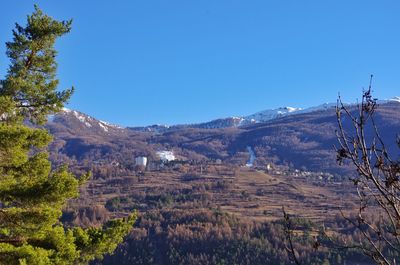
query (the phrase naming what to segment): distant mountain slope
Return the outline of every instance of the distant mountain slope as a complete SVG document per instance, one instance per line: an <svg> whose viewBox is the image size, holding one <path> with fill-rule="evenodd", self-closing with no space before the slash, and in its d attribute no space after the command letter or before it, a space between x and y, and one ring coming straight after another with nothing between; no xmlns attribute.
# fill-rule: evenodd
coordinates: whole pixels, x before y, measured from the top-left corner
<svg viewBox="0 0 400 265"><path fill-rule="evenodd" d="M325 103L318 106L311 107L304 109L300 108L288 107L283 107L275 109L270 109L262 111L246 116L234 117L230 117L217 119L207 122L194 124L174 125L170 126L166 125L154 125L138 127L132 127L128 128L130 129L138 131L143 131L161 133L172 130L187 128L216 129L222 128L235 127L240 127L258 123L264 123L276 119L288 116L326 110L333 109L336 107L336 103ZM386 100L381 100L377 102L380 104L384 104L392 102L400 102L400 97L393 97L392 99ZM353 104L345 104L350 106Z"/></svg>
<svg viewBox="0 0 400 265"><path fill-rule="evenodd" d="M288 116L268 122L249 126L245 128L229 146L230 153L234 153L249 146L253 147L256 151L258 157L262 157L267 160L274 160L293 165L294 167L299 168L303 167L312 170L330 171L332 173L345 172L347 168L339 167L336 163L336 155L334 151L334 147L337 143L335 131L337 130L337 121L334 109L328 108L325 110L320 110ZM392 153L396 156L400 155L396 145L396 137L400 130L400 104L394 101L380 105L376 114L376 120L381 134ZM367 137L371 138L371 129ZM349 122L343 121L349 126Z"/></svg>
<svg viewBox="0 0 400 265"><path fill-rule="evenodd" d="M147 131L160 133L172 130L187 128L212 129L216 129L232 127L238 127L245 126L251 124L260 123L264 122L289 115L294 114L299 111L303 110L299 108L286 107L270 110L261 111L251 115L240 117L231 117L216 119L208 122L193 124L175 125L171 126L163 125L155 125L140 127L130 127L130 129L138 131Z"/></svg>
<svg viewBox="0 0 400 265"><path fill-rule="evenodd" d="M245 165L249 160L249 149L253 152L253 165L263 165L267 163L286 164L296 168L301 168L316 171L328 171L332 173L344 173L349 172L347 167L339 167L336 163L334 148L336 141L335 131L337 127L334 104L325 104L317 107L304 110L298 109L286 108L271 112L258 113L244 118L221 119L202 124L170 126L152 126L139 129L123 128L106 123L84 114L76 111L68 110L54 116L47 126L55 136L52 152L64 154L80 161L98 159L104 159L122 161L126 164L133 163L134 157L138 155L144 155L152 159L158 159L156 152L169 150L179 157L192 160L213 159L220 159L226 163ZM400 132L400 100L396 99L388 101L380 101L376 119L382 135L394 153L399 151L395 147L396 134ZM257 122L250 122L246 124L244 120L259 118Z"/></svg>
<svg viewBox="0 0 400 265"><path fill-rule="evenodd" d="M107 122L96 119L88 115L75 110L72 110L65 108L60 112L55 115L50 116L49 120L49 124L57 124L62 125L74 130L83 131L90 131L96 133L104 133L119 132L125 128L119 127L121 126L111 124Z"/></svg>

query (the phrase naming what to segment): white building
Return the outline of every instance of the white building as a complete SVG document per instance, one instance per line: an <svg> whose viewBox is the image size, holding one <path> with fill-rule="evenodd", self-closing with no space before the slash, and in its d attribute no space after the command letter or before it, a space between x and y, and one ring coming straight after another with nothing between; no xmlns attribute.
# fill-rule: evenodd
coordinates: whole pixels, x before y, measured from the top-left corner
<svg viewBox="0 0 400 265"><path fill-rule="evenodd" d="M141 156L137 157L135 159L135 164L138 166L146 166L147 164L147 157Z"/></svg>
<svg viewBox="0 0 400 265"><path fill-rule="evenodd" d="M168 151L164 150L165 151L157 151L156 153L158 157L159 157L161 161L166 162L172 161L177 159L176 158L173 152L172 151Z"/></svg>

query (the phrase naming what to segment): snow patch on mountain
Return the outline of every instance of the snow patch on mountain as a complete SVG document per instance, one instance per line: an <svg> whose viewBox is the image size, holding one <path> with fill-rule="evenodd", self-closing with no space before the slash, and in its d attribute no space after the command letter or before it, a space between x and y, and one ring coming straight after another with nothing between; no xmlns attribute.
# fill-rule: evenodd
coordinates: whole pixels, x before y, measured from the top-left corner
<svg viewBox="0 0 400 265"><path fill-rule="evenodd" d="M173 126L159 124L155 125L139 127L131 127L130 129L138 131L157 133L163 133L171 129L188 128L215 129L233 127L240 127L257 123L263 123L275 119L285 117L291 115L309 113L317 111L326 111L334 109L337 105L337 103L325 103L320 105L308 108L284 107L273 109L264 110L247 116L235 116L213 120L208 122L194 124L172 125ZM98 120L74 110L71 110L67 108L63 108L64 113L73 115L88 128L95 127L99 127L105 132L109 132L111 128L114 129L124 129L124 128L104 121ZM384 104L394 102L400 103L400 97L397 96L390 99L377 101L378 104ZM353 106L357 103L342 103L346 106ZM49 116L49 121L53 121L55 116Z"/></svg>
<svg viewBox="0 0 400 265"><path fill-rule="evenodd" d="M254 150L251 148L253 147L247 146L247 148L249 155L249 159L247 163L246 162L246 167L253 167L255 159L256 159L256 156Z"/></svg>
<svg viewBox="0 0 400 265"><path fill-rule="evenodd" d="M90 117L90 116L82 114L77 111L68 109L69 108L64 108L62 109L64 113L71 114L81 122L87 126L88 127L92 127L92 125L88 122L94 119Z"/></svg>
<svg viewBox="0 0 400 265"><path fill-rule="evenodd" d="M273 119L278 118L289 115L289 114L293 114L297 112L302 110L301 108L287 107L283 107L281 108L263 111L244 117L245 120L251 123L252 121L257 123L262 122L268 121Z"/></svg>
<svg viewBox="0 0 400 265"><path fill-rule="evenodd" d="M241 127L239 126L245 125L246 121L246 119L242 117L232 117L233 120L236 127Z"/></svg>
<svg viewBox="0 0 400 265"><path fill-rule="evenodd" d="M99 124L102 128L103 127L107 128L107 132L108 130L107 126L108 127L109 127L117 129L122 129L124 128L118 125L112 124L105 121L99 120Z"/></svg>
<svg viewBox="0 0 400 265"><path fill-rule="evenodd" d="M92 127L92 124L89 122L93 119L91 117L84 115L83 115L76 111L72 111L73 114L77 119L88 127Z"/></svg>
<svg viewBox="0 0 400 265"><path fill-rule="evenodd" d="M391 101L394 102L392 101L400 103L400 96L396 96L388 100Z"/></svg>
<svg viewBox="0 0 400 265"><path fill-rule="evenodd" d="M76 118L76 119L87 127L90 128L95 129L93 128L98 128L104 131L105 132L109 132L111 128L112 129L123 129L123 127L106 122L107 121L98 120L88 115L82 113L78 111L72 110L67 108L63 108L61 112L57 114L49 116L49 120L50 122L54 121L55 117L57 117L57 115L65 115Z"/></svg>
<svg viewBox="0 0 400 265"><path fill-rule="evenodd" d="M320 105L312 107L311 107L304 109L299 110L296 114L304 113L308 113L312 112L317 111L329 110L333 108L336 108L337 104L338 103L325 103ZM346 105L348 104L343 104Z"/></svg>
<svg viewBox="0 0 400 265"><path fill-rule="evenodd" d="M399 96L395 96L395 97L385 100L378 100L377 103L382 104L395 102L400 103L400 98Z"/></svg>
<svg viewBox="0 0 400 265"><path fill-rule="evenodd" d="M98 122L98 125L106 132L108 132L108 127L102 124L104 123L100 122L102 121Z"/></svg>
<svg viewBox="0 0 400 265"><path fill-rule="evenodd" d="M62 111L66 113L71 113L69 112L73 111L67 108L63 107L62 110Z"/></svg>

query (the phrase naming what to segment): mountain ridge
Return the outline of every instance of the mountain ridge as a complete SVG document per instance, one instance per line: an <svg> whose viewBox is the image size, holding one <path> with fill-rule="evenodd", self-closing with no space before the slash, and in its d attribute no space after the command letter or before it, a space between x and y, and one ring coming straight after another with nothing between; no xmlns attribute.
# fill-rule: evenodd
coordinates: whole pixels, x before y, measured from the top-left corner
<svg viewBox="0 0 400 265"><path fill-rule="evenodd" d="M171 151L179 159L199 161L208 160L220 160L224 163L240 165L246 165L249 161L251 148L255 160L251 165L264 165L268 163L288 165L294 168L303 168L340 174L351 171L336 164L335 152L333 148L337 142L335 131L337 127L337 122L334 105L324 104L322 110L320 106L312 111L298 111L296 115L288 115L262 122L239 126L221 127L203 126L181 126L157 128L150 130L134 130L130 128L122 128L108 125L76 111L65 112L55 116L46 126L54 136L53 149L50 153L64 155L77 161L91 161L104 160L115 161L128 166L134 164L134 158L138 156L147 156L150 161L158 159L157 152L164 151ZM396 132L400 132L400 123L399 119L400 107L399 100L381 102L376 112L377 117L376 121L386 142L395 144ZM358 111L354 106L350 106L353 112Z"/></svg>
<svg viewBox="0 0 400 265"><path fill-rule="evenodd" d="M72 110L64 107L61 114L52 115L51 120L58 116L63 115L63 113L72 113L74 116L88 127L96 127L100 126L104 131L119 129L128 129L138 131L146 132L163 133L167 131L185 128L217 129L221 128L239 127L266 122L275 119L291 115L295 115L305 113L309 113L315 111L319 111L328 110L336 107L338 103L323 103L323 104L306 108L286 107L282 107L274 109L268 109L244 116L232 116L223 118L219 118L204 122L197 123L179 124L171 125L157 124L142 126L129 126L125 127L100 120L76 110ZM378 104L385 104L391 102L395 102L400 103L400 96L396 96L390 99L377 101ZM348 106L355 105L358 103L345 103ZM90 122L96 120L96 125Z"/></svg>

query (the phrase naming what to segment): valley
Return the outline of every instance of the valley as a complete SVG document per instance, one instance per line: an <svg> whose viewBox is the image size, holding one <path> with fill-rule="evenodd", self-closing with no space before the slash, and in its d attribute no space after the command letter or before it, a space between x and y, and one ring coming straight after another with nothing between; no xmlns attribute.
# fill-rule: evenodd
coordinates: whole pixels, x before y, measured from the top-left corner
<svg viewBox="0 0 400 265"><path fill-rule="evenodd" d="M1 24L8 33L1 34L6 60L1 60L0 95L0 265L338 265L397 265L400 255L400 97L389 97L399 93L398 64L398 9L376 1L357 3L350 1L310 1L306 2L255 1L60 1L4 1ZM364 86L369 72L369 83Z"/></svg>
<svg viewBox="0 0 400 265"><path fill-rule="evenodd" d="M100 224L114 217L123 217L134 211L139 212L139 220L129 240L117 250L117 254L106 258L104 264L113 264L139 257L143 264L153 264L156 257L156 264L176 264L185 260L191 255L195 255L194 261L201 259L199 255L209 255L208 260L219 255L202 246L216 240L216 248L241 242L253 249L246 254L253 253L257 240L263 240L263 251L249 260L275 258L286 261L288 257L284 249L282 221L283 215L282 207L298 221L297 230L300 236L305 233L317 236L321 225L330 231L340 231L349 238L359 236L348 232L350 225L344 221L342 216L353 216L359 207L352 179L355 175L355 169L348 164L338 165L334 147L338 144L335 132L337 125L335 108L327 107L273 118L266 121L238 126L234 123L227 127L225 121L220 128L215 124L210 128L197 125L163 126L151 126L147 128L124 128L106 123L76 111L65 111L52 118L47 127L55 137L50 149L51 158L55 166L67 163L72 171L79 175L91 170L92 178L81 189L80 197L69 202L63 217L65 223L83 226ZM385 140L396 139L396 132L400 131L398 116L400 105L397 101L388 101L380 105L376 117ZM319 263L327 250L322 248L317 252L312 252L312 243L303 238L296 243L296 248L304 251L302 258ZM346 257L349 262L363 260L357 251L348 251L330 255L330 261ZM174 260L170 255L175 248L183 250ZM269 244L278 244L279 253L275 255ZM136 252L134 248L145 249L149 256ZM271 232L261 235L257 231L261 227ZM242 242L238 238L241 234L248 239ZM187 249L183 246L189 242L194 245ZM203 229L204 238L196 234ZM222 236L213 240L214 232ZM390 146L390 152L396 152L395 146ZM197 248L199 253L193 252Z"/></svg>

